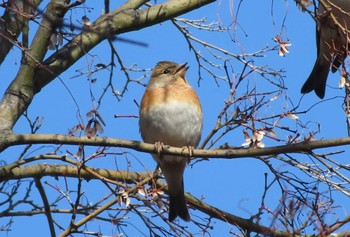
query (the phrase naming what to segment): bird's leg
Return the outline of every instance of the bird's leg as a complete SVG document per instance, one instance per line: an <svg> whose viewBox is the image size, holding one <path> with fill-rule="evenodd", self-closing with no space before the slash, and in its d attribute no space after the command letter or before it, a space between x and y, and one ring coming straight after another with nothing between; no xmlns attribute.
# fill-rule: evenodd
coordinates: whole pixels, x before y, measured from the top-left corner
<svg viewBox="0 0 350 237"><path fill-rule="evenodd" d="M163 142L156 142L155 145L155 149L159 157L161 157L162 154L161 154L164 149L164 145Z"/></svg>
<svg viewBox="0 0 350 237"><path fill-rule="evenodd" d="M162 152L164 148L164 144L161 142L156 142L155 144L155 148L159 156L160 154L161 156L161 152Z"/></svg>
<svg viewBox="0 0 350 237"><path fill-rule="evenodd" d="M164 148L164 144L161 142L155 142L155 149L160 160L162 156L162 152ZM162 174L162 171L160 166L159 161L157 161L157 165L155 170L154 173L155 171L155 176L158 177Z"/></svg>
<svg viewBox="0 0 350 237"><path fill-rule="evenodd" d="M192 146L184 146L183 148L182 146L182 151L185 151L183 150L188 149L189 154L188 155L188 159L187 163L189 163L193 154L193 150L196 149Z"/></svg>

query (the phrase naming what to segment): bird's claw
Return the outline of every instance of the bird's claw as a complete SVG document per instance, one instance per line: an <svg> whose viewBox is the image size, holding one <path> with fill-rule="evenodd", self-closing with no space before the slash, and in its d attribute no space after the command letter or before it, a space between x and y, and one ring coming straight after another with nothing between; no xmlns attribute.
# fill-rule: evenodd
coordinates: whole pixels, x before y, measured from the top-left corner
<svg viewBox="0 0 350 237"><path fill-rule="evenodd" d="M160 156L162 151L164 150L164 144L161 142L156 142L155 145L155 149L158 155Z"/></svg>
<svg viewBox="0 0 350 237"><path fill-rule="evenodd" d="M186 148L188 151L188 159L187 163L189 163L193 154L193 152L195 148L192 146L184 146L183 148L182 146L182 150L183 152Z"/></svg>

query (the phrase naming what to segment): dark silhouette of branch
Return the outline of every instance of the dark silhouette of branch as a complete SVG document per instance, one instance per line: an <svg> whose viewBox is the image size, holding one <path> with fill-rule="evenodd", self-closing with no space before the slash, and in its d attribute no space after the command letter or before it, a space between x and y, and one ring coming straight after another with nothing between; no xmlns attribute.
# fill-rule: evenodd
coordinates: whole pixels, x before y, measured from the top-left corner
<svg viewBox="0 0 350 237"><path fill-rule="evenodd" d="M43 201L45 211L45 215L46 215L50 231L51 235L51 237L55 237L56 235L54 226L54 222L52 217L50 209L50 205L44 189L39 178L35 178L35 183L38 190Z"/></svg>

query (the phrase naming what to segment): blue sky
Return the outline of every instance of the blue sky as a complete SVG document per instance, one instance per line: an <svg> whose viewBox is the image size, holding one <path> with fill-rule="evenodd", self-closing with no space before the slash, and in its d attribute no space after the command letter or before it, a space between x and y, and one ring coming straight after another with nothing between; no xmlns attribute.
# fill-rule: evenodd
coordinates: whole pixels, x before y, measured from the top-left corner
<svg viewBox="0 0 350 237"><path fill-rule="evenodd" d="M254 52L265 46L274 47L273 37L280 34L283 40L291 42L290 53L280 58L275 51L266 53L262 58L252 58L257 65L268 65L272 68L286 70L284 82L287 89L283 95L263 110L259 111L258 116L277 114L291 109L300 103L299 111L305 111L320 100L312 93L302 96L300 89L312 69L316 55L315 36L315 23L309 15L298 10L293 1L243 1L238 16L237 32L231 31L216 33L194 30L195 36L237 54ZM117 41L114 42L125 66L150 69L159 61L168 60L180 63L188 62L190 68L186 77L198 93L203 107L204 117L203 139L207 136L216 123L217 116L229 96L226 83L222 81L217 82L207 73L203 72L203 79L198 83L198 66L193 55L184 39L169 21L149 28L120 35L126 38L146 43L149 47L142 47ZM231 213L246 218L258 212L264 188L264 172L269 173L268 182L272 182L273 176L262 162L252 158L243 158L231 160L214 159L197 163L192 167L187 167L185 175L185 190L197 197L204 197L206 202ZM80 73L75 70L86 68L86 64L108 63L111 55L106 41L91 51L89 56L84 57L69 70L60 76L61 80L55 80L36 96L27 113L32 117L44 117L40 133L59 133L66 134L68 130L78 123L77 114L78 110L70 94L72 94L84 119L86 113L96 105L91 98L90 89L95 98L99 97L108 79L108 72L101 72L92 76L98 80L94 84L90 84L86 76L74 77ZM138 131L138 119L132 118L115 119L113 114L124 115L138 115L138 107L132 100L140 102L145 87L135 83L131 83L124 97L119 101L108 92L101 104L99 110L107 125L102 136L134 140L142 140ZM348 135L342 105L343 90L336 89L340 75L336 73L329 76L327 92L325 100L307 112L299 115L300 123L313 122L309 123L311 130L317 130L317 123L321 124L321 134L316 135L316 139L343 137ZM130 171L142 171L154 169L155 163L149 154L144 154L120 148L112 148L116 152L130 151L128 159L115 156L95 160L88 164L94 167L126 169L126 160L130 161ZM234 4L236 16L238 1L219 1L180 17L182 18L197 19L205 17L208 23L218 21L224 26L231 25L233 17L230 11L230 4ZM44 216L38 216L29 222L28 217L17 220L8 236L20 236L34 230L37 236L48 235L48 229L37 227L46 223ZM15 48L3 64L0 73L0 77L8 80L0 80L0 93L5 90L10 80L15 76L20 60L20 54ZM217 145L227 142L231 145L240 147L244 140L242 132L243 128L239 128L221 140ZM276 184L268 193L266 204L272 211L278 207L281 192ZM85 14L92 20L99 16L103 7L102 1L97 1L90 13L81 8L72 12L81 16ZM87 194L91 193L89 202L98 201L101 196L93 196L107 191L95 180L89 183L91 190L86 190ZM258 90L265 91L273 90L257 73L251 73L249 83L257 85ZM217 220L211 236L226 236L233 227ZM118 64L113 77L115 89L121 90L126 82ZM310 130L300 128L297 121L285 119L281 122L292 129L297 129L303 135L308 135ZM20 148L14 147L0 154L0 159L15 160ZM27 133L30 131L23 117L14 128L16 133ZM112 226L93 221L96 228L101 227L106 235L116 234ZM335 217L343 217L349 210L346 206L336 210ZM239 73L242 65L232 58L231 62L235 73ZM264 142L267 146L283 145L267 138ZM31 155L51 150L51 146L36 151L33 147ZM344 195L335 195L340 206L345 202ZM43 178L54 184L61 185L63 183L50 178ZM272 220L267 218L261 221L268 227ZM134 79L142 76L144 72L131 74ZM201 52L209 57L207 50L197 45ZM276 169L285 169L283 165L276 162ZM278 136L286 140L286 134L281 131ZM66 147L74 153L77 147ZM222 70L217 70L218 74L225 76ZM87 152L93 152L95 148L87 148ZM135 228L131 233L140 234ZM141 80L147 84L148 77ZM338 154L339 160L345 160L342 156ZM236 42L230 40L234 34ZM189 227L198 232L190 223ZM50 193L51 197L55 198L55 193ZM199 212L191 212L194 217ZM220 61L211 58L215 63ZM243 88L238 94L245 92ZM326 100L338 96L339 98Z"/></svg>

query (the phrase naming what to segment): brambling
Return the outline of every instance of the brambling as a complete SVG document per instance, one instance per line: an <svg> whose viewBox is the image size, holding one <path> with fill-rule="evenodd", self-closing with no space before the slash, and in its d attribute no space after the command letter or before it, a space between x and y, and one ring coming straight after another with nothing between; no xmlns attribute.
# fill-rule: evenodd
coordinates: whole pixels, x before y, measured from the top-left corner
<svg viewBox="0 0 350 237"><path fill-rule="evenodd" d="M140 109L140 118L139 123L142 139L147 143L163 144L178 147L189 147L196 148L201 138L202 126L202 109L197 94L189 84L185 77L188 68L187 63L179 65L173 62L163 61L158 63L154 69L141 102ZM190 216L187 208L184 194L183 175L188 158L179 156L169 155L162 155L160 151L159 154L152 155L159 165L168 185L170 202L169 213L169 220L172 221L178 216L186 221L190 221Z"/></svg>

